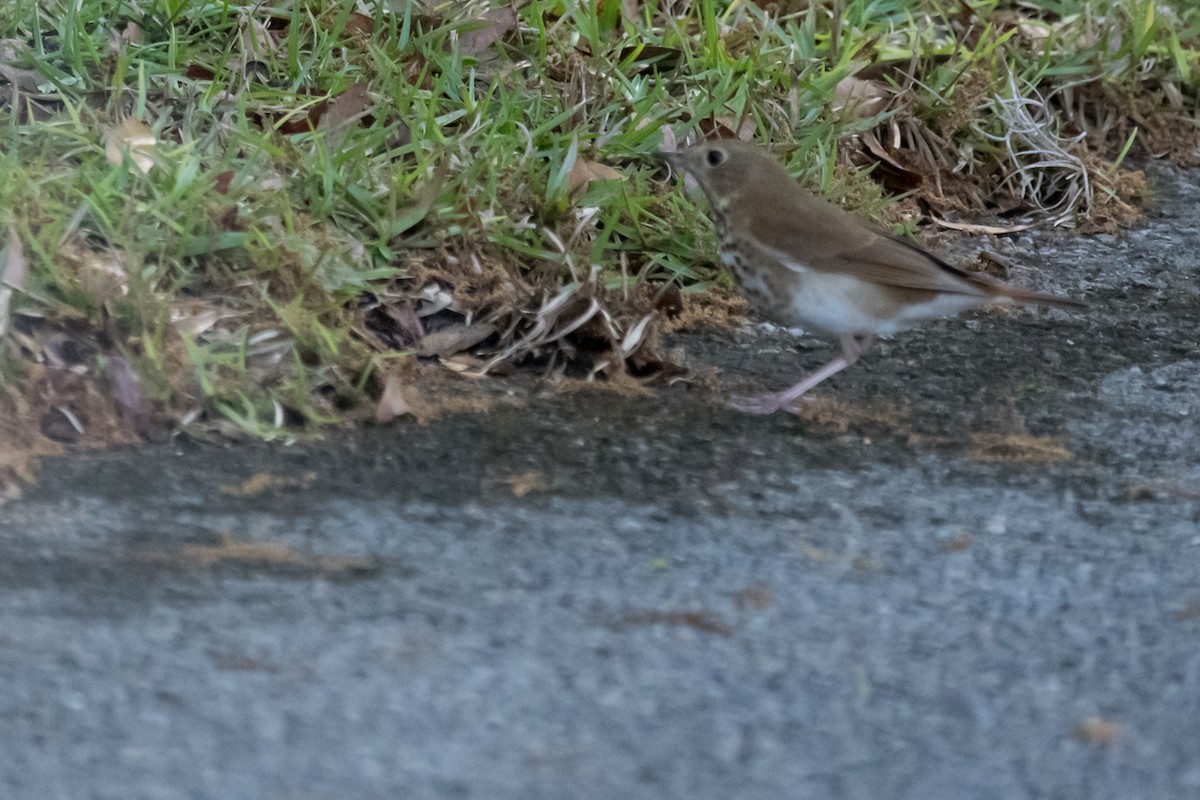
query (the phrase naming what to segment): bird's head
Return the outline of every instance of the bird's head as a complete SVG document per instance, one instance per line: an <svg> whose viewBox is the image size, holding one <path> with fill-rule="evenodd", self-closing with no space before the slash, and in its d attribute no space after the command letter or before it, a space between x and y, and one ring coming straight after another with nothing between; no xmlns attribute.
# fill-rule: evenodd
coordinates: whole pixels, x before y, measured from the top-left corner
<svg viewBox="0 0 1200 800"><path fill-rule="evenodd" d="M790 183L791 179L783 168L763 150L751 144L728 140L713 140L699 143L681 151L669 153L659 153L655 155L676 170L688 173L700 186L712 203L719 205L738 202L742 197L755 194L768 183L782 179Z"/></svg>

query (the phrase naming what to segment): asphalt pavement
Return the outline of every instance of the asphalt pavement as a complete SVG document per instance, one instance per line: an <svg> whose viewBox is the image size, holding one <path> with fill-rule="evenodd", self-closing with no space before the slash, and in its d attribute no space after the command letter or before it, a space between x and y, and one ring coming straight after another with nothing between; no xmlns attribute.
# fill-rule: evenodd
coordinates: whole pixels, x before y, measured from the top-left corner
<svg viewBox="0 0 1200 800"><path fill-rule="evenodd" d="M760 331L683 333L670 346L699 378L634 397L604 388L558 393L496 378L489 409L332 436L318 443L216 447L183 442L49 460L22 500L0 507L0 794L8 800L255 798L453 798L526 800L636 798L988 799L1200 798L1200 256L1200 195L1191 176L1162 175L1162 207L1146 227L1116 238L1029 237L1001 246L1020 266L1013 282L1085 297L1087 313L976 314L896 338L823 386L811 415L752 417L723 407L725 392L784 386L833 352L829 343Z"/></svg>

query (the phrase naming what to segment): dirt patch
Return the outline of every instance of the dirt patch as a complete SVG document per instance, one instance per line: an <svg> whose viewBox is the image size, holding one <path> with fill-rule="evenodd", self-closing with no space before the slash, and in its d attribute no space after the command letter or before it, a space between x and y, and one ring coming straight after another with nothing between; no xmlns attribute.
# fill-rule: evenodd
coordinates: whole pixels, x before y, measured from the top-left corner
<svg viewBox="0 0 1200 800"><path fill-rule="evenodd" d="M110 382L98 380L92 375L38 365L27 367L24 380L0 389L0 503L19 496L21 484L33 481L38 462L42 457L61 454L68 448L103 449L142 441L139 430L147 424L146 420L120 402Z"/></svg>
<svg viewBox="0 0 1200 800"><path fill-rule="evenodd" d="M664 332L684 332L707 328L731 330L741 326L753 313L748 302L733 289L723 286L714 286L702 294L696 293L689 293L683 296L682 310L676 317L667 320L664 325Z"/></svg>
<svg viewBox="0 0 1200 800"><path fill-rule="evenodd" d="M0 388L0 503L20 497L22 484L34 482L37 463L41 457L63 453L63 446L43 435L38 428L39 414L34 413L32 405L18 387L9 386Z"/></svg>

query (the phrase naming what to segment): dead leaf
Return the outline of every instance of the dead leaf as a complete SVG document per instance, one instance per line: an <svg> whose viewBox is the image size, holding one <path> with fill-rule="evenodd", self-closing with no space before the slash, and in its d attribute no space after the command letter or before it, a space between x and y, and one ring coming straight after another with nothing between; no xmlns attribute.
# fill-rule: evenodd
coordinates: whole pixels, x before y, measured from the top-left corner
<svg viewBox="0 0 1200 800"><path fill-rule="evenodd" d="M29 44L19 39L9 38L4 39L0 39L0 63L9 64L14 63L28 55L30 48Z"/></svg>
<svg viewBox="0 0 1200 800"><path fill-rule="evenodd" d="M1089 718L1072 730L1071 736L1084 744L1105 746L1114 744L1120 733L1120 727L1118 723L1112 720L1096 715Z"/></svg>
<svg viewBox="0 0 1200 800"><path fill-rule="evenodd" d="M631 67L630 72L637 72L648 70L657 72L674 69L680 62L682 58L682 51L678 48L647 44L637 44L624 47L618 55L619 63Z"/></svg>
<svg viewBox="0 0 1200 800"><path fill-rule="evenodd" d="M873 131L865 131L860 134L860 139L870 152L881 160L903 173L910 173L913 171L898 161L892 156L878 139Z"/></svg>
<svg viewBox="0 0 1200 800"><path fill-rule="evenodd" d="M17 232L15 225L10 224L8 241L3 253L3 258L0 258L0 265L3 265L3 271L0 275L0 283L5 285L17 291L25 291L27 287L28 273L22 242Z"/></svg>
<svg viewBox="0 0 1200 800"><path fill-rule="evenodd" d="M701 119L697 127L706 139L738 140L746 142L754 141L756 125L754 118L747 115L740 120L727 116Z"/></svg>
<svg viewBox="0 0 1200 800"><path fill-rule="evenodd" d="M1020 434L985 433L975 433L970 436L969 457L974 461L989 463L1012 463L1035 464L1056 463L1073 459L1074 455L1058 438Z"/></svg>
<svg viewBox="0 0 1200 800"><path fill-rule="evenodd" d="M514 496L519 498L535 491L544 491L549 488L549 484L544 474L536 470L530 470L505 478L500 481L509 486Z"/></svg>
<svg viewBox="0 0 1200 800"><path fill-rule="evenodd" d="M663 285L662 289L656 294L654 301L654 308L670 319L674 319L680 316L684 310L684 305L682 293L679 284L672 281Z"/></svg>
<svg viewBox="0 0 1200 800"><path fill-rule="evenodd" d="M415 415L411 405L404 395L404 387L398 374L391 372L387 376L382 394L376 406L374 418L376 423L383 424L403 415Z"/></svg>
<svg viewBox="0 0 1200 800"><path fill-rule="evenodd" d="M473 325L454 324L424 336L414 346L415 354L420 357L449 356L467 350L483 341L497 331L494 325L484 323Z"/></svg>
<svg viewBox="0 0 1200 800"><path fill-rule="evenodd" d="M884 110L890 94L885 84L877 81L865 80L852 76L848 76L840 81L835 88L832 110L836 112L843 112L847 115L865 119L872 117Z"/></svg>
<svg viewBox="0 0 1200 800"><path fill-rule="evenodd" d="M608 621L606 626L613 630L620 630L627 627L656 626L679 627L689 628L697 632L715 634L725 638L731 637L735 631L720 615L708 611L697 610L629 609L619 617Z"/></svg>
<svg viewBox="0 0 1200 800"><path fill-rule="evenodd" d="M269 126L274 126L277 132L286 136L304 133L317 130L324 115L327 111L332 101L328 98L324 98L311 102L300 96L297 100L301 106L282 115L274 114L267 114L260 118L265 123Z"/></svg>
<svg viewBox="0 0 1200 800"><path fill-rule="evenodd" d="M678 151L678 141L674 131L669 127L665 126L661 128L662 138L661 151L667 153L673 153Z"/></svg>
<svg viewBox="0 0 1200 800"><path fill-rule="evenodd" d="M227 170L218 174L214 181L214 190L218 194L223 196L227 195L232 181L236 173L232 170Z"/></svg>
<svg viewBox="0 0 1200 800"><path fill-rule="evenodd" d="M0 77L2 77L16 89L22 92L35 94L40 92L40 87L48 81L37 71L17 68L4 63L0 61Z"/></svg>
<svg viewBox="0 0 1200 800"><path fill-rule="evenodd" d="M124 357L116 356L110 359L107 365L106 374L109 389L116 404L118 416L130 430L146 440L154 435L156 421L152 404L143 392L141 380L132 366Z"/></svg>
<svg viewBox="0 0 1200 800"><path fill-rule="evenodd" d="M1175 620L1181 622L1190 620L1200 618L1200 601L1196 600L1191 600L1185 605L1174 612L1173 616Z"/></svg>
<svg viewBox="0 0 1200 800"><path fill-rule="evenodd" d="M113 397L119 406L132 412L139 412L144 402L139 379L132 367L125 358L117 356L110 361L108 372Z"/></svg>
<svg viewBox="0 0 1200 800"><path fill-rule="evenodd" d="M85 250L81 252L75 251L80 257L78 263L82 282L89 292L103 298L116 294L124 295L128 293L128 275L118 253L112 250L103 251Z"/></svg>
<svg viewBox="0 0 1200 800"><path fill-rule="evenodd" d="M357 36L368 37L373 33L375 24L373 17L357 12L353 12L349 16L345 24L344 31L348 36L357 37Z"/></svg>
<svg viewBox="0 0 1200 800"><path fill-rule="evenodd" d="M517 25L517 12L511 7L491 8L479 19L466 24L471 27L458 37L461 54L476 56L499 40Z"/></svg>
<svg viewBox="0 0 1200 800"><path fill-rule="evenodd" d="M364 82L359 82L350 86L339 96L329 103L317 126L317 130L325 132L327 149L331 152L340 151L343 142L350 128L365 117L370 103L367 92L368 84Z"/></svg>
<svg viewBox="0 0 1200 800"><path fill-rule="evenodd" d="M219 491L227 495L238 497L257 497L270 490L288 489L293 490L307 489L317 479L317 474L312 471L307 471L291 476L279 476L264 472L257 472L240 484L223 484L218 487Z"/></svg>
<svg viewBox="0 0 1200 800"><path fill-rule="evenodd" d="M958 222L940 219L936 216L929 216L935 224L948 229L974 234L995 235L1002 235L1014 233L1026 230L1033 226L1029 224L1020 224L1009 226L1003 226Z"/></svg>
<svg viewBox="0 0 1200 800"><path fill-rule="evenodd" d="M170 312L170 322L179 334L194 339L206 332L223 319L237 317L235 313L226 309L200 301L195 301L185 304L172 305Z"/></svg>
<svg viewBox="0 0 1200 800"><path fill-rule="evenodd" d="M952 553L963 552L969 550L972 544L973 540L972 534L968 531L964 531L939 543L939 549L945 553Z"/></svg>
<svg viewBox="0 0 1200 800"><path fill-rule="evenodd" d="M122 164L127 153L134 166L143 174L148 174L155 162L156 137L150 128L139 120L129 119L106 132L106 156L108 161L116 166Z"/></svg>
<svg viewBox="0 0 1200 800"><path fill-rule="evenodd" d="M736 607L740 610L764 610L772 606L775 601L775 596L770 587L763 585L751 585L737 592L734 597Z"/></svg>
<svg viewBox="0 0 1200 800"><path fill-rule="evenodd" d="M10 224L8 241L4 249L0 254L0 305L0 337L4 336L8 330L11 299L15 292L24 292L27 286L28 274L23 249L23 245L14 225Z"/></svg>
<svg viewBox="0 0 1200 800"><path fill-rule="evenodd" d="M258 542L235 539L232 535L225 533L220 535L218 543L210 545L187 545L180 551L179 560L184 563L204 567L211 567L219 565L237 565L249 567L297 567L315 570L320 573L356 572L372 568L372 563L368 559L322 556L317 556L299 551L282 542ZM161 556L151 560L163 560Z"/></svg>
<svg viewBox="0 0 1200 800"><path fill-rule="evenodd" d="M143 38L143 29L136 22L130 21L123 30L120 35L121 40L127 44L132 44L136 45L141 43Z"/></svg>
<svg viewBox="0 0 1200 800"><path fill-rule="evenodd" d="M254 61L265 62L272 61L277 44L266 23L258 19L244 19L241 34L242 56L247 64Z"/></svg>
<svg viewBox="0 0 1200 800"><path fill-rule="evenodd" d="M621 343L620 347L621 357L626 358L630 356L643 342L649 329L650 324L654 318L654 314L645 314L638 322L628 329Z"/></svg>
<svg viewBox="0 0 1200 800"><path fill-rule="evenodd" d="M169 568L219 568L284 570L335 578L363 576L375 572L378 566L374 559L356 556L324 555L297 549L282 541L256 541L236 538L228 532L221 532L213 543L187 545L181 548L154 547L135 551L137 558L142 562Z"/></svg>
<svg viewBox="0 0 1200 800"><path fill-rule="evenodd" d="M480 372L483 368L478 359L474 359L464 356L453 356L440 359L440 363L449 370L458 374L464 374L473 377L480 377Z"/></svg>
<svg viewBox="0 0 1200 800"><path fill-rule="evenodd" d="M197 64L190 64L186 69L184 73L184 77L190 80L212 81L215 77L215 72L207 67Z"/></svg>
<svg viewBox="0 0 1200 800"><path fill-rule="evenodd" d="M577 158L567 177L568 191L574 191L585 187L593 181L604 180L625 180L626 176L618 170L607 165Z"/></svg>

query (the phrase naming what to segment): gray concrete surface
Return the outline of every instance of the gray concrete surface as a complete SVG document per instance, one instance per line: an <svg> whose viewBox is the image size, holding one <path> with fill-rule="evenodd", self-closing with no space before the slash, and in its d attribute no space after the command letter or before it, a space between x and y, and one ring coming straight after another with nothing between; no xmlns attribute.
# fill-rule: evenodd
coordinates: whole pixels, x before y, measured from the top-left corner
<svg viewBox="0 0 1200 800"><path fill-rule="evenodd" d="M1010 249L1022 266L1014 281L1083 295L1095 305L1084 315L1033 312L947 321L887 343L822 388L831 413L810 418L744 416L724 410L708 384L676 385L635 400L606 392L529 397L526 403L419 425L403 423L306 446L162 447L49 461L37 487L0 514L0 798L182 798L701 798L1074 799L1200 797L1200 309L1197 292L1200 194L1189 181L1166 177L1161 216L1124 238L1026 238ZM706 334L676 338L679 355L722 390L780 387L829 355L830 344L769 334ZM246 494L256 474L276 480Z"/></svg>

